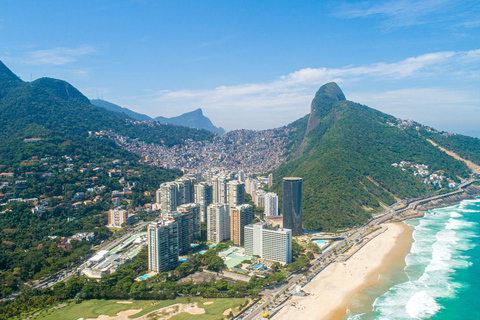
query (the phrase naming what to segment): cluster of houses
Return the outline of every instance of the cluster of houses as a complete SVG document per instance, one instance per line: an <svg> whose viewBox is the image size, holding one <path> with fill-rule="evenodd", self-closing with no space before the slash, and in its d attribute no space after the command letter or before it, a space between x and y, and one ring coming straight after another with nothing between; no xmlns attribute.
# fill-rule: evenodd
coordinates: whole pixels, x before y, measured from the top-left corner
<svg viewBox="0 0 480 320"><path fill-rule="evenodd" d="M457 188L456 182L449 178L446 178L444 170L438 170L432 173L430 171L428 165L422 164L416 164L406 161L400 161L402 162L392 164L392 167L400 168L403 171L412 171L414 176L417 176L423 178L423 183L428 184L440 189L446 187L453 189Z"/></svg>
<svg viewBox="0 0 480 320"><path fill-rule="evenodd" d="M77 158L66 155L62 157L39 157L35 156L21 162L19 167L27 170L18 169L13 172L0 172L0 213L4 212L10 203L26 203L30 205L32 213L37 214L51 210L57 206L74 208L78 210L84 206L90 206L105 200L110 200L113 207L131 203L136 182L126 181L132 177L140 177L140 172L133 169L124 169L120 160L115 160L99 164L93 163L81 163ZM65 190L64 184L60 195L53 185L65 177L72 174L77 175L75 186L76 191L73 195ZM106 176L117 179L122 189L110 191L108 187L101 183ZM45 192L39 194L38 189L32 190L33 186L37 186L44 185L40 189ZM82 190L81 185L86 189Z"/></svg>

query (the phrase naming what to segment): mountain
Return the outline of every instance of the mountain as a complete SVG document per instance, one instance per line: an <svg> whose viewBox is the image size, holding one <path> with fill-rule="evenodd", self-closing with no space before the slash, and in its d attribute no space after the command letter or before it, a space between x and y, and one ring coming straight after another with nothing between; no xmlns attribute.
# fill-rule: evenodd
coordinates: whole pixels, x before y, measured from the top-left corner
<svg viewBox="0 0 480 320"><path fill-rule="evenodd" d="M212 140L215 135L207 130L195 129L168 124L150 123L136 123L129 117L122 113L114 112L92 105L87 97L67 82L61 80L49 78L41 78L31 82L23 82L0 61L0 128L0 138L2 142L0 146L0 166L3 161L13 163L19 160L23 160L41 146L48 148L50 154L55 153L61 153L63 146L70 151L76 148L87 150L99 154L103 152L125 156L125 152L108 139L88 139L89 131L112 131L123 136L151 143L160 143L169 146L183 143L185 139L192 139L197 141ZM44 143L35 145L22 143L24 138L44 138Z"/></svg>
<svg viewBox="0 0 480 320"><path fill-rule="evenodd" d="M179 116L168 118L159 116L153 120L155 120L161 123L166 123L184 126L195 128L203 129L223 135L226 131L221 127L217 127L211 122L209 118L203 115L203 111L200 108L193 111L183 114Z"/></svg>
<svg viewBox="0 0 480 320"><path fill-rule="evenodd" d="M365 223L375 213L398 200L438 192L434 187L423 183L423 179L416 177L410 169L405 171L391 165L406 160L414 164L427 164L431 173L440 170L445 170L445 177L458 181L469 176L470 172L464 162L455 159L439 149L426 139L437 141L439 145L446 144L443 133L428 130L416 122L405 123L394 117L360 104L348 100L336 83L328 83L320 88L312 101L310 114L289 126L293 133L291 151L287 161L274 171L275 181L274 190L281 194L282 186L282 177L293 176L303 177L303 226L307 229L321 229L331 231ZM456 148L457 152L464 151L463 156L469 156L480 163L479 150L475 148L480 140L474 138L455 136L450 143L452 149ZM467 146L473 146L470 151Z"/></svg>
<svg viewBox="0 0 480 320"><path fill-rule="evenodd" d="M138 113L131 110L127 108L122 107L107 101L99 99L93 99L89 101L92 103L90 104L115 112L123 113L133 119L141 121L145 121L152 120L152 118L147 115Z"/></svg>
<svg viewBox="0 0 480 320"><path fill-rule="evenodd" d="M133 119L143 121L155 120L160 123L177 125L187 127L207 130L221 135L225 133L224 129L220 127L216 127L209 118L204 116L203 112L200 108L191 112L185 113L179 116L168 118L160 116L154 119L153 119L147 115L138 113L126 108L117 105L101 99L94 99L90 102L96 106L115 112L123 113Z"/></svg>

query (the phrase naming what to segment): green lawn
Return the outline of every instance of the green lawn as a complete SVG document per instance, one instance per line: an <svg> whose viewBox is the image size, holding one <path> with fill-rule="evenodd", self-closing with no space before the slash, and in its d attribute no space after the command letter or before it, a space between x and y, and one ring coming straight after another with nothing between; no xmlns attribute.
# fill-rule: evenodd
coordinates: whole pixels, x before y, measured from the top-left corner
<svg viewBox="0 0 480 320"><path fill-rule="evenodd" d="M246 299L235 299L192 299L192 302L198 302L198 308L205 308L205 314L195 315L190 314L185 312L177 315L171 318L173 320L187 320L191 319L212 320L216 320L223 319L227 316L223 316L223 312L227 309L230 308L234 309L234 313L238 312L238 309L235 308L246 301ZM215 303L208 305L203 304L208 301L212 301Z"/></svg>
<svg viewBox="0 0 480 320"><path fill-rule="evenodd" d="M170 300L134 300L129 304L120 304L115 300L88 300L78 304L71 302L65 307L59 309L44 312L33 319L38 320L55 320L59 319L68 320L76 320L79 318L95 318L102 314L112 316L116 315L118 312L133 309L142 309L141 312L131 316L131 320L158 309L178 303L188 303L187 298L180 298L182 299ZM205 308L205 314L199 315L192 315L188 313L182 313L170 319L176 320L189 319L195 318L204 320L215 320L225 318L222 314L227 308L234 308L245 302L246 299L213 299L191 298L191 302L197 302L199 308ZM208 301L213 301L214 303L210 305L203 305Z"/></svg>

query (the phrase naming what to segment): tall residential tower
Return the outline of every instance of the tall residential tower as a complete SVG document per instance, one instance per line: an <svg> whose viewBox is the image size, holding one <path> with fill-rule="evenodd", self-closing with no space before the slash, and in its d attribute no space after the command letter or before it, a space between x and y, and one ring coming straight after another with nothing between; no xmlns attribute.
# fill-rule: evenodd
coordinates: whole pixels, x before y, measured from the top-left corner
<svg viewBox="0 0 480 320"><path fill-rule="evenodd" d="M302 178L294 177L284 177L283 180L283 227L287 229L292 229L292 236L302 235L302 186L303 182Z"/></svg>

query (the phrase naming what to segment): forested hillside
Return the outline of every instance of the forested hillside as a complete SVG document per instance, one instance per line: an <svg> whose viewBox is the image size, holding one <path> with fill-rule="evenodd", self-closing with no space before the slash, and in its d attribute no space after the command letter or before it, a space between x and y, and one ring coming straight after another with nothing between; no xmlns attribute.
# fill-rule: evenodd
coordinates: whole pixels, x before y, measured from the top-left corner
<svg viewBox="0 0 480 320"><path fill-rule="evenodd" d="M304 179L303 199L304 211L304 228L332 230L358 225L368 220L372 213L381 211L382 206L392 205L397 199L415 197L436 191L434 187L423 183L423 179L415 176L409 171L404 171L391 165L405 160L414 164L424 164L429 166L430 173L442 169L445 173L445 177L458 181L458 177L468 177L469 171L465 164L452 158L428 142L421 136L408 130L404 130L394 125L397 119L374 109L346 100L339 87L334 83L330 83L320 88L312 103L308 124L304 120L297 123L299 132L305 132L302 143L291 151L291 159L274 172L276 179L275 190L281 194L281 178L285 176L298 176ZM293 143L299 139L295 137Z"/></svg>

